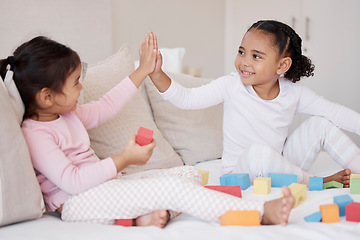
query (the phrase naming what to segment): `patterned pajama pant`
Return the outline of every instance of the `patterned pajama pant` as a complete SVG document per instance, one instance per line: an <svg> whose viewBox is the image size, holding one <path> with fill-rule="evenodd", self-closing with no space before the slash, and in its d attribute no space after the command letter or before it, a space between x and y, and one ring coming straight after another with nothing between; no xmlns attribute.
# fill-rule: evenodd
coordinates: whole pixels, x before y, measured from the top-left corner
<svg viewBox="0 0 360 240"><path fill-rule="evenodd" d="M321 150L325 150L341 167L349 167L351 171L355 173L360 171L360 150L347 135L326 119L321 117L311 117L301 124L287 139L284 146L283 153L279 153L269 146L261 144L255 144L249 147L242 155L234 172L249 172L251 181L258 177L266 177L271 172L279 172L293 174L297 174L299 182L308 184L308 180L311 175L306 172L310 169Z"/></svg>
<svg viewBox="0 0 360 240"><path fill-rule="evenodd" d="M160 209L172 210L171 217L177 216L175 212L184 212L193 216L204 220L217 222L224 213L229 210L257 210L263 213L263 201L250 201L205 188L201 184L201 176L198 170L191 166L184 166L170 169L159 170L151 176L147 176L139 179L116 179L108 181L83 193L71 197L64 203L61 217L63 221L72 222L86 222L110 224L114 224L114 219L133 219Z"/></svg>

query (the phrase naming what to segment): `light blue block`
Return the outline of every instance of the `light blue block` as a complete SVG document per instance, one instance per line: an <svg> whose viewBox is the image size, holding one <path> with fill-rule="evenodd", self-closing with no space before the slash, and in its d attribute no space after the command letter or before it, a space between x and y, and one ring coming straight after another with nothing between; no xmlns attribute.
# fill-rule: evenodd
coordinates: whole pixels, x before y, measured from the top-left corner
<svg viewBox="0 0 360 240"><path fill-rule="evenodd" d="M312 214L308 216L307 216L304 218L306 222L320 222L322 218L322 213L320 212L316 212Z"/></svg>
<svg viewBox="0 0 360 240"><path fill-rule="evenodd" d="M309 191L322 191L323 189L323 178L319 177L310 177L309 180Z"/></svg>
<svg viewBox="0 0 360 240"><path fill-rule="evenodd" d="M250 187L250 181L249 174L247 173L228 173L230 174L225 174L220 177L220 185L239 185L241 186L241 190L244 190Z"/></svg>
<svg viewBox="0 0 360 240"><path fill-rule="evenodd" d="M354 201L353 200L348 194L344 194L346 195L334 196L334 203L338 205L339 209L339 215L341 216L345 216L345 213L346 205Z"/></svg>
<svg viewBox="0 0 360 240"><path fill-rule="evenodd" d="M269 173L268 176L269 177L271 178L271 187L279 187L288 186L292 184L293 183L297 183L297 175L292 174L274 173Z"/></svg>

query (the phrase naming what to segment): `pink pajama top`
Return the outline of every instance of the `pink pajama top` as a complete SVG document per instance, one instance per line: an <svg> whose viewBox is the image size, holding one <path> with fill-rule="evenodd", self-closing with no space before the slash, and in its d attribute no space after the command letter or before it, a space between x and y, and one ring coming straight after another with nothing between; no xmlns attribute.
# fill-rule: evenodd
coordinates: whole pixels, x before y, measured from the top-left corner
<svg viewBox="0 0 360 240"><path fill-rule="evenodd" d="M28 146L32 161L43 195L48 211L54 211L62 205L70 196L81 193L102 183L115 177L117 173L116 167L111 157L104 159L101 162L90 147L90 140L87 131L89 129L94 128L117 115L132 98L138 89L133 83L129 77L127 77L123 80L100 99L89 103L77 106L77 110L59 116L56 120L45 122L26 119L22 124L22 130Z"/></svg>

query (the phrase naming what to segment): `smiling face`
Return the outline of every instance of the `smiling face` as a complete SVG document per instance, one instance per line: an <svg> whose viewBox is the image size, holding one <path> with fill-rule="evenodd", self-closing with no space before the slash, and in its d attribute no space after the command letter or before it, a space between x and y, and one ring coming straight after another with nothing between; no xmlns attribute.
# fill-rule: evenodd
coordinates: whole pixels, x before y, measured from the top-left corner
<svg viewBox="0 0 360 240"><path fill-rule="evenodd" d="M80 93L82 89L82 85L80 82L82 67L81 69L81 64L79 64L75 71L72 72L66 80L62 90L62 93L55 93L54 98L54 105L55 109L58 114L70 112L75 110L77 105L77 101L80 95Z"/></svg>
<svg viewBox="0 0 360 240"><path fill-rule="evenodd" d="M264 31L254 29L247 32L243 38L241 45L239 48L239 52L235 60L235 66L238 73L239 73L243 83L246 85L251 85L254 87L267 87L271 88L277 81L281 73L279 70L281 65L281 61L278 50L273 44L270 35L265 33Z"/></svg>

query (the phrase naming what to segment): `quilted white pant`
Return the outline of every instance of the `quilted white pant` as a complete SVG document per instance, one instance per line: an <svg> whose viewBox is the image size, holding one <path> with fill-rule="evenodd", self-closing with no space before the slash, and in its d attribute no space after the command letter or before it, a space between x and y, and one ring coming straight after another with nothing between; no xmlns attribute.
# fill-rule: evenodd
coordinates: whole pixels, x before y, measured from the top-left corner
<svg viewBox="0 0 360 240"><path fill-rule="evenodd" d="M160 170L154 175L139 179L115 179L104 183L96 187L78 195L73 196L64 203L61 217L63 221L72 222L88 222L109 224L113 224L115 219L133 219L139 216L148 214L156 210L163 209L187 213L195 217L208 221L219 221L220 216L229 210L257 210L263 213L263 201L250 201L205 188L201 184L201 176L196 168L189 166L185 166L164 170Z"/></svg>
<svg viewBox="0 0 360 240"><path fill-rule="evenodd" d="M298 176L298 181L307 184L310 174L306 172L311 168L321 150L325 150L338 164L345 168L349 167L354 173L360 171L360 150L347 135L326 119L321 117L310 117L299 126L287 139L284 145L283 153L279 153L269 146L261 144L255 144L249 147L242 155L234 172L249 172L251 181L258 177L267 177L269 172L273 172L295 174ZM348 165L351 161L351 166Z"/></svg>

